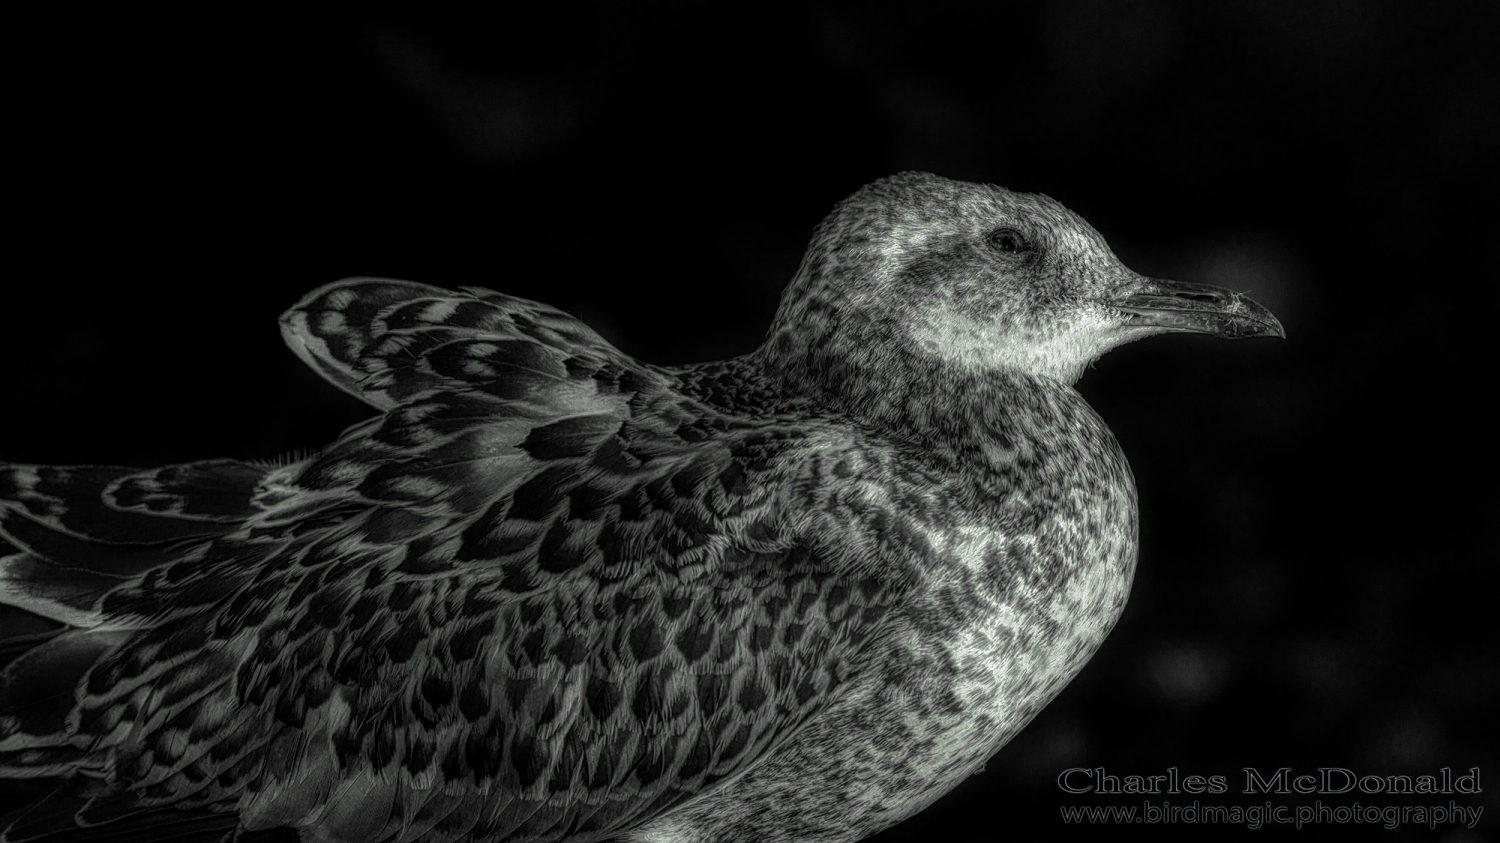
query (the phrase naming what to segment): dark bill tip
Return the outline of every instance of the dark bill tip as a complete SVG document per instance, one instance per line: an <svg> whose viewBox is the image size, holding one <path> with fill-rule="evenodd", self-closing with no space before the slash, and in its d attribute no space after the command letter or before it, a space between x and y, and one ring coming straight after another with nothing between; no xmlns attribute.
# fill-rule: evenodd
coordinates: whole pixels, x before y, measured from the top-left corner
<svg viewBox="0 0 1500 843"><path fill-rule="evenodd" d="M1131 315L1129 325L1158 328L1170 331L1203 333L1226 339L1240 339L1258 337L1286 338L1284 327L1269 310L1244 295L1216 286L1148 278L1148 287L1115 303L1116 307Z"/></svg>

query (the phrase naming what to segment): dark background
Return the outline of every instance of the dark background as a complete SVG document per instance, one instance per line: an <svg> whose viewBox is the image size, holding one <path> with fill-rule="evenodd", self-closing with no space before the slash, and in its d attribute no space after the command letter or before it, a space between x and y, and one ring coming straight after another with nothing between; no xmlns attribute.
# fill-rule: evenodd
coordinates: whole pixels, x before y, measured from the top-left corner
<svg viewBox="0 0 1500 843"><path fill-rule="evenodd" d="M14 23L8 128L11 273L0 341L0 457L14 461L151 465L217 456L260 458L324 444L365 411L304 369L280 343L275 317L314 286L359 273L483 287L551 302L579 315L628 353L660 363L744 354L758 343L814 225L835 201L881 175L912 168L1051 194L1090 219L1136 271L1246 290L1281 316L1288 340L1232 343L1175 335L1112 352L1079 385L1120 439L1140 482L1142 563L1127 613L1091 665L980 777L877 840L1054 840L1118 835L1118 825L1065 826L1059 806L1191 803L1192 795L1073 796L1055 784L1062 769L1103 767L1112 775L1226 775L1231 791L1203 804L1349 804L1353 797L1244 796L1244 767L1419 776L1480 767L1484 793L1403 798L1357 795L1361 804L1483 804L1486 822L1476 831L1325 823L1295 838L1476 841L1495 833L1500 791L1495 715L1500 694L1493 388L1496 297L1497 7L1491 3L1283 2L1137 2L809 4L781 14L697 3L550 3L555 12L314 16L223 11L36 19ZM1294 833L1177 824L1141 828L1161 840Z"/></svg>

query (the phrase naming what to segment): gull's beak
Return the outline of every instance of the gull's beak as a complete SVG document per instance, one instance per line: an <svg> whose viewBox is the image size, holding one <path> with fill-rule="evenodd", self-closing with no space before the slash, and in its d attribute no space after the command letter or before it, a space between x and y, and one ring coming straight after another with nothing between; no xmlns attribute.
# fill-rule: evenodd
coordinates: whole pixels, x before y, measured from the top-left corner
<svg viewBox="0 0 1500 843"><path fill-rule="evenodd" d="M1238 339L1267 336L1285 338L1285 332L1281 324L1269 310L1245 296L1226 289L1208 285L1151 278L1144 278L1144 286L1135 289L1131 295L1113 302L1113 306L1129 315L1125 324L1129 327L1155 328L1162 331L1203 333L1226 339Z"/></svg>

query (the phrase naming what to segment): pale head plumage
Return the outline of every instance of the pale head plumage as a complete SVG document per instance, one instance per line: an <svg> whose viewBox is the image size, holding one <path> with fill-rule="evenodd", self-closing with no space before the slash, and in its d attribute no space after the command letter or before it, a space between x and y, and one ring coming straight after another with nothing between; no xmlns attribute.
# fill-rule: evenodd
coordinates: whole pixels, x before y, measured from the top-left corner
<svg viewBox="0 0 1500 843"><path fill-rule="evenodd" d="M1159 292L1162 283L1125 268L1089 223L1047 195L1013 192L998 186L957 181L922 172L905 172L869 184L839 204L819 228L759 353L769 364L837 394L854 372L881 377L904 376L915 370L929 374L976 375L998 370L1045 377L1071 385L1091 361L1117 345L1156 333L1187 328L1169 326L1124 307L1133 296Z"/></svg>

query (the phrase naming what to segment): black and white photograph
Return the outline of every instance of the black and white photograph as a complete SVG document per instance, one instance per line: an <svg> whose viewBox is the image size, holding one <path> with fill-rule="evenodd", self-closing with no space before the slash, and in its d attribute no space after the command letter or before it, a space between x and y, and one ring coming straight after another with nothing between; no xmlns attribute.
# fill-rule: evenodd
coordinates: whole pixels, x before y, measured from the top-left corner
<svg viewBox="0 0 1500 843"><path fill-rule="evenodd" d="M1492 370L1500 308L1500 6L1493 2L1086 0L729 4L582 2L333 8L38 8L12 19L10 270L0 375L0 843L992 843L1107 840L1500 841L1500 515Z"/></svg>

